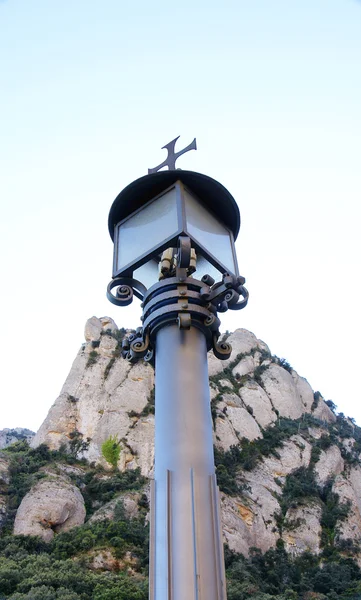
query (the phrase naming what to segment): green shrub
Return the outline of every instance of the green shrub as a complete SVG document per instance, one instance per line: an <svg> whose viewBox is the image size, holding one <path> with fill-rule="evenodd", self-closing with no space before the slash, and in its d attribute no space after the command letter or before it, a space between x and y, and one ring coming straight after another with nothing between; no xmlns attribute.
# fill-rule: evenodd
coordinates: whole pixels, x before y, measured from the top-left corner
<svg viewBox="0 0 361 600"><path fill-rule="evenodd" d="M69 440L69 454L73 459L77 459L79 454L86 452L89 446L91 439L89 438L84 439L83 434L76 429L69 433L70 442Z"/></svg>
<svg viewBox="0 0 361 600"><path fill-rule="evenodd" d="M102 444L101 448L102 454L106 461L111 464L114 469L116 469L120 454L121 449L120 442L116 436L111 436Z"/></svg>
<svg viewBox="0 0 361 600"><path fill-rule="evenodd" d="M88 358L86 365L86 368L88 368L92 366L96 363L99 358L99 353L95 350L93 350L89 353Z"/></svg>

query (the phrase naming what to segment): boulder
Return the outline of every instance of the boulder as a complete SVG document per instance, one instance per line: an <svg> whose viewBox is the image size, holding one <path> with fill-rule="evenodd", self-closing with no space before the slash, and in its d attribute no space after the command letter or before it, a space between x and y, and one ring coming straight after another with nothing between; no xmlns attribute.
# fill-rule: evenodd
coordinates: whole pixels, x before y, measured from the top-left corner
<svg viewBox="0 0 361 600"><path fill-rule="evenodd" d="M17 511L14 526L14 535L31 535L40 537L45 541L49 543L56 533L62 532L84 523L86 513L83 498L78 488L72 484L64 477L55 475L38 482L24 497Z"/></svg>
<svg viewBox="0 0 361 600"><path fill-rule="evenodd" d="M100 340L101 333L103 328L102 329L102 324L99 318L94 316L89 318L86 323L84 332L84 336L87 342L98 341Z"/></svg>

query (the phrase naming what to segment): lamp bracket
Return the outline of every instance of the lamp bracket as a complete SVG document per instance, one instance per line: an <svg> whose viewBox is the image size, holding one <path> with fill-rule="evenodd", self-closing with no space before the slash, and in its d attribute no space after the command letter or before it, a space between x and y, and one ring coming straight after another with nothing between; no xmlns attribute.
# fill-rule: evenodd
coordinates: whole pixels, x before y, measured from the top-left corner
<svg viewBox="0 0 361 600"><path fill-rule="evenodd" d="M141 318L143 325L133 334L124 339L122 345L122 356L131 362L141 359L154 364L157 332L162 328L169 325L177 324L180 329L188 329L193 325L205 334L208 351L212 349L217 358L224 360L230 357L232 349L228 343L219 340L220 334L220 321L216 313L228 310L239 310L245 307L248 301L248 292L244 286L245 279L227 273L223 275L222 281L215 283L211 276L205 275L200 281L187 276L186 259L190 255L187 251L187 243L185 239L179 244L183 255L180 259L181 266L176 269L176 275L160 281L147 290L141 282L130 278L117 278L110 282L107 289L107 297L113 303L119 306L125 306L130 304L136 295L142 302L143 314Z"/></svg>

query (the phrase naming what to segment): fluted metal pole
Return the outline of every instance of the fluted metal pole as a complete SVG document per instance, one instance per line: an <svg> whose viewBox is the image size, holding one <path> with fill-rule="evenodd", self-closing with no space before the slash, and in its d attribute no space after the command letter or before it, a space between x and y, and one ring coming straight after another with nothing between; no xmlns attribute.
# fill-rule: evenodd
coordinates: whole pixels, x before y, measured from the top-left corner
<svg viewBox="0 0 361 600"><path fill-rule="evenodd" d="M158 331L156 341L155 403L156 408L155 427L155 478L152 484L151 507L150 580L150 600L226 600L226 595L222 535L220 523L219 495L215 475L206 342L203 332L192 326L189 330L181 329L174 325L164 327Z"/></svg>

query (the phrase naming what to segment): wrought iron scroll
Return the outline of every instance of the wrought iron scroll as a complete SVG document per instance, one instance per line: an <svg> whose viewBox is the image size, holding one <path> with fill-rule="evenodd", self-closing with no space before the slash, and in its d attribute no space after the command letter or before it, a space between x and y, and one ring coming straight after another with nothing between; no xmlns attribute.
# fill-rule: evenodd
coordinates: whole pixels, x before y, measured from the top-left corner
<svg viewBox="0 0 361 600"><path fill-rule="evenodd" d="M107 297L113 303L119 306L126 306L130 304L135 296L142 301L143 313L142 317L143 326L137 329L135 333L125 338L122 343L122 356L131 362L141 359L153 363L157 331L166 325L177 324L180 329L189 329L192 325L202 330L206 338L208 350L212 349L216 357L222 360L229 359L232 349L229 343L220 340L220 321L216 313L230 310L239 310L245 307L248 301L248 292L244 286L245 281L244 277L238 277L227 273L222 276L222 280L216 283L210 275L205 275L200 281L187 275L188 268L191 260L191 247L190 238L180 235L178 248L177 261L174 276L163 279L147 290L141 282L130 278L117 278L110 282L107 289Z"/></svg>

